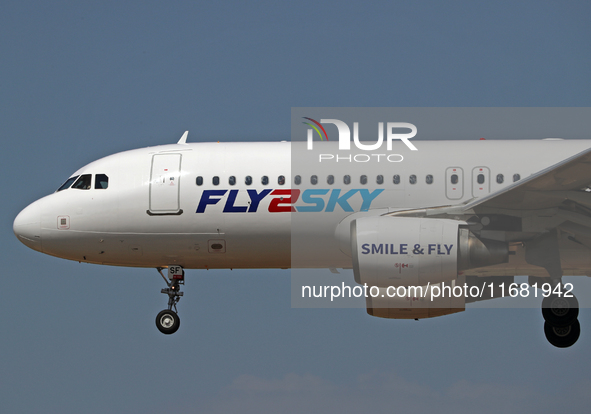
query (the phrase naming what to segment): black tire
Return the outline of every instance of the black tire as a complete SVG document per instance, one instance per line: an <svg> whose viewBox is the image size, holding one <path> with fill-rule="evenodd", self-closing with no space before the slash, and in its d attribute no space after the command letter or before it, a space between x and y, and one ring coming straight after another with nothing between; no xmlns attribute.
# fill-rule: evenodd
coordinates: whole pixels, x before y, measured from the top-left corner
<svg viewBox="0 0 591 414"><path fill-rule="evenodd" d="M169 310L163 310L157 315L156 320L156 325L159 331L164 334L169 335L175 333L179 329L180 325L180 319L176 312Z"/></svg>
<svg viewBox="0 0 591 414"><path fill-rule="evenodd" d="M575 296L569 298L567 297L560 297L555 295L551 295L543 299L542 304L542 314L545 321L556 327L566 327L571 325L578 317L579 312L578 301Z"/></svg>
<svg viewBox="0 0 591 414"><path fill-rule="evenodd" d="M566 348L574 345L577 341L580 335L580 325L577 319L569 326L555 327L545 321L544 328L544 332L547 339L553 346L560 348Z"/></svg>

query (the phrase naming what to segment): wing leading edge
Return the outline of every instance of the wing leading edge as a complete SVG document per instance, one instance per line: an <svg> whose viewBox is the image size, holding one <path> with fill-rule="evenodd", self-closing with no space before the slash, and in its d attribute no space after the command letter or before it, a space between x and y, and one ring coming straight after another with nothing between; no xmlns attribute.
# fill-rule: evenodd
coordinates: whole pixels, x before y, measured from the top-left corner
<svg viewBox="0 0 591 414"><path fill-rule="evenodd" d="M506 188L468 203L464 206L463 211L472 210L477 213L492 209L525 210L535 210L558 207L566 200L570 200L591 206L591 194L585 190L591 183L591 148L584 151L517 182Z"/></svg>

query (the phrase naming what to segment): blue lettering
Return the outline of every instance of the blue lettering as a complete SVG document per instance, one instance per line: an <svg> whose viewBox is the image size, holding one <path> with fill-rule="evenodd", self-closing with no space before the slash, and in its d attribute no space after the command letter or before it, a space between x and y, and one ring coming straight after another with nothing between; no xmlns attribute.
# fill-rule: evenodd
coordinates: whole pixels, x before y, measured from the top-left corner
<svg viewBox="0 0 591 414"><path fill-rule="evenodd" d="M320 189L316 190L308 189L303 192L301 199L303 203L310 204L315 204L312 206L300 206L296 207L298 212L319 212L323 210L325 205L324 199L311 196L318 196L327 194L330 191L327 189L324 190Z"/></svg>
<svg viewBox="0 0 591 414"><path fill-rule="evenodd" d="M371 244L371 251L369 242L362 245L362 253L365 254L385 254L397 255L398 254L408 254L408 244L400 244L398 245L385 243L381 244ZM428 254L432 254L445 255L450 255L454 244L449 245L445 244L428 244ZM397 251L395 246L399 247L399 250ZM444 251L442 250L442 246L446 250Z"/></svg>
<svg viewBox="0 0 591 414"><path fill-rule="evenodd" d="M348 201L359 191L362 200L360 211L368 211L371 207L373 201L384 189L377 189L372 192L367 189L353 189L341 194L341 189L308 189L302 192L300 201L305 205L295 207L296 211L301 212L334 212L337 205L345 212L353 212L355 211ZM236 189L230 190L204 190L198 205L196 213L204 213L208 205L215 205L228 194L223 210L224 213L232 213L257 212L261 201L274 190L268 189L263 190L259 193L254 189L247 190L250 200L249 205L245 206L235 205L240 190ZM384 248L385 254L389 254L387 243ZM390 250L391 254L397 254L391 245ZM324 196L330 193L328 201Z"/></svg>
<svg viewBox="0 0 591 414"><path fill-rule="evenodd" d="M224 213L241 213L246 212L248 207L246 206L239 206L235 207L234 204L235 201L239 190L230 190L230 192L227 200L223 210Z"/></svg>
<svg viewBox="0 0 591 414"><path fill-rule="evenodd" d="M377 244L379 245L372 244L372 254L377 254L375 253L383 254L383 245L381 244Z"/></svg>
<svg viewBox="0 0 591 414"><path fill-rule="evenodd" d="M353 208L349 204L347 200L352 196L360 190L353 189L349 191L340 197L339 196L341 189L334 189L331 194L325 212L333 212L336 205L338 203L344 211L349 212L354 212Z"/></svg>
<svg viewBox="0 0 591 414"><path fill-rule="evenodd" d="M370 207L372 202L380 193L384 191L383 189L377 189L370 193L368 189L362 189L357 191L361 192L360 193L363 200L363 202L361 206L360 211L368 211Z"/></svg>
<svg viewBox="0 0 591 414"><path fill-rule="evenodd" d="M204 213L206 208L209 204L213 205L217 204L220 200L220 198L215 199L211 199L212 196L217 196L222 197L228 190L204 190L197 209L196 213Z"/></svg>
<svg viewBox="0 0 591 414"><path fill-rule="evenodd" d="M256 192L258 191L249 189L247 191L251 200L251 204L249 209L248 210L249 214L251 212L256 212L258 208L260 201L273 190L270 189L262 190L260 194Z"/></svg>

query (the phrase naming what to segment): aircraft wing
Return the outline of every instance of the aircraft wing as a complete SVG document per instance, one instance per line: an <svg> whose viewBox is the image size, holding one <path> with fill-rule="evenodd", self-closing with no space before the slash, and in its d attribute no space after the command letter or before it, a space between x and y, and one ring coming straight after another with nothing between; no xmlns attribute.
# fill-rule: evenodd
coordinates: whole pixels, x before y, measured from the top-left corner
<svg viewBox="0 0 591 414"><path fill-rule="evenodd" d="M591 185L591 148L590 148L519 181L506 188L478 199L465 205L464 210L472 210L477 213L497 209L520 210L536 210L557 207L567 200L571 200L591 207L591 193L584 190Z"/></svg>

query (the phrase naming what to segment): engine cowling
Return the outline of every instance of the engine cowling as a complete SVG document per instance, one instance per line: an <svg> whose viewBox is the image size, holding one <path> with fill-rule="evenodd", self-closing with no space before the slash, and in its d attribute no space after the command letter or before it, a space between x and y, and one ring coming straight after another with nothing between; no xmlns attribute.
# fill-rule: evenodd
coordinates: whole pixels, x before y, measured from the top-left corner
<svg viewBox="0 0 591 414"><path fill-rule="evenodd" d="M447 281L456 280L459 271L508 262L509 253L507 243L490 240L481 240L468 230L467 223L454 220L442 219L377 216L360 218L351 222L351 249L355 279L357 283L380 287L397 286L418 286Z"/></svg>
<svg viewBox="0 0 591 414"><path fill-rule="evenodd" d="M403 287L373 288L373 295L368 295L366 298L367 313L372 316L384 318L399 319L422 319L435 317L465 311L465 298L463 295L455 296L450 293L456 285L456 281L451 282L434 284L428 286L412 287ZM463 285L463 281L459 285Z"/></svg>

